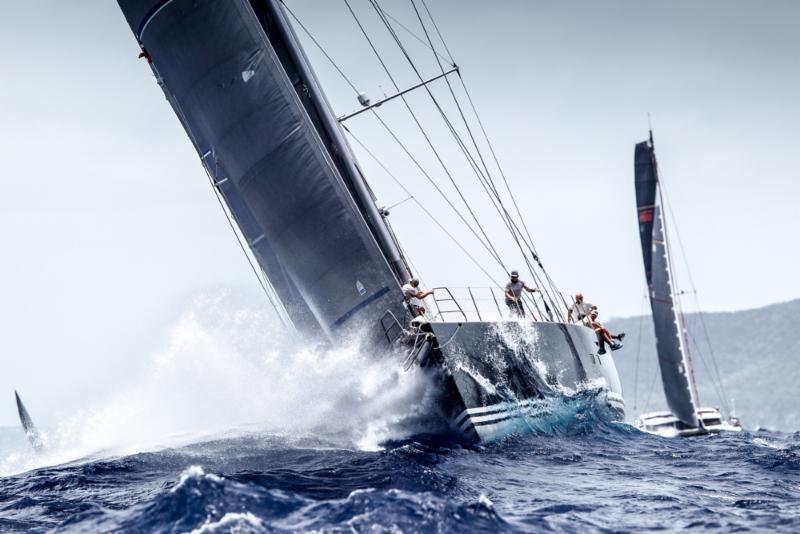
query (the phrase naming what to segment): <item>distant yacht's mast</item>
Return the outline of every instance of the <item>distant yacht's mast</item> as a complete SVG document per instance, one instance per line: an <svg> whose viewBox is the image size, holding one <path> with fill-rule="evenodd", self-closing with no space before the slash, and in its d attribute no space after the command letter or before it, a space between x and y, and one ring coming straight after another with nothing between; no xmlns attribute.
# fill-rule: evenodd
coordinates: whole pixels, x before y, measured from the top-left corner
<svg viewBox="0 0 800 534"><path fill-rule="evenodd" d="M650 114L648 112L649 138L650 145L653 150L653 162L655 169L659 200L662 209L660 210L667 257L668 270L670 274L672 299L677 311L680 332L681 350L685 364L689 372L694 406L700 407L699 390L697 385L690 344L688 338L688 331L681 298L681 294L675 274L673 258L664 211L665 205L660 171L654 151L654 141ZM698 417L698 422L703 423Z"/></svg>
<svg viewBox="0 0 800 534"><path fill-rule="evenodd" d="M674 265L672 251L664 212L665 206L661 184L661 177L657 161L654 156L654 163L656 175L659 201L661 208L659 212L664 239L664 244L666 252L667 268L670 281L670 296L676 311L679 331L680 348L685 366L689 373L693 403L695 407L700 407L699 395L687 332L687 326L680 297L681 293L673 265ZM652 129L649 133L651 147L654 147ZM698 417L698 422L703 423Z"/></svg>

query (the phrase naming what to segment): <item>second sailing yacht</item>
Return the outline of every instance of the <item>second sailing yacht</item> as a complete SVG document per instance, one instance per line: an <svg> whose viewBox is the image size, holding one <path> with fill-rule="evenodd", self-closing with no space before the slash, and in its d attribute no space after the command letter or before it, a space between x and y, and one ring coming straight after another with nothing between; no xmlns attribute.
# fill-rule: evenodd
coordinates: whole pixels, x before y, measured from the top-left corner
<svg viewBox="0 0 800 534"><path fill-rule="evenodd" d="M729 421L724 420L719 408L701 408L691 355L685 320L679 304L665 219L663 198L651 130L648 140L635 145L635 181L638 222L642 254L656 340L659 366L665 395L669 411L640 414L636 425L647 431L670 437L675 436L689 436L741 429L738 420L732 417Z"/></svg>

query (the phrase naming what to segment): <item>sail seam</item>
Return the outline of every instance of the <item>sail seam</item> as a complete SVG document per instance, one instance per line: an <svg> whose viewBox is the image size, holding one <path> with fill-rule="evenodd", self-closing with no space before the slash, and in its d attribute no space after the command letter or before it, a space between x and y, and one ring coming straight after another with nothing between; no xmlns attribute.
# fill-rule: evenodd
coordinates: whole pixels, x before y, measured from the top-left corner
<svg viewBox="0 0 800 534"><path fill-rule="evenodd" d="M173 0L162 0L161 4L156 4L150 11L143 19L137 32L137 39L141 42L143 34L147 27L150 23L166 6L170 4Z"/></svg>
<svg viewBox="0 0 800 534"><path fill-rule="evenodd" d="M331 327L336 327L340 326L357 312L386 294L390 291L389 287L384 287L363 300L346 312L332 323Z"/></svg>

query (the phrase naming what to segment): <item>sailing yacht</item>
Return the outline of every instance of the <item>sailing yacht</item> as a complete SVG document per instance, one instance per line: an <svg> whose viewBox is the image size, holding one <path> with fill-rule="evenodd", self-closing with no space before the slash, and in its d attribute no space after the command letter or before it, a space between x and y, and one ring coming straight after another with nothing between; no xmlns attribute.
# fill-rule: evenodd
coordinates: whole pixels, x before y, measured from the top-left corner
<svg viewBox="0 0 800 534"><path fill-rule="evenodd" d="M664 206L654 145L652 131L650 131L649 140L636 144L634 162L638 222L642 253L655 333L659 366L665 396L669 410L641 414L635 423L638 427L648 432L670 437L681 437L742 430L735 416L726 421L718 408L700 408L698 391L688 341L688 334L676 287L664 213Z"/></svg>
<svg viewBox="0 0 800 534"><path fill-rule="evenodd" d="M548 277L539 281L542 297L529 301L526 319L503 317L495 296L501 289L490 290L497 314L481 310L472 288L462 297L448 287L435 288L436 308L429 318L413 318L405 305L401 287L412 275L409 262L387 220L388 210L380 208L350 145L342 122L355 114L336 117L294 29L288 9L280 0L117 0L158 83L193 144L218 196L265 285L265 289L287 324L299 335L335 344L360 339L375 352L397 360L398 367L425 375L434 401L431 411L441 415L452 432L464 440L488 442L532 429L531 420L547 414L552 398L596 387L615 420L624 417L624 400L612 355L599 355L593 330L565 320L567 302ZM377 107L405 94L405 90L372 104L364 94L357 97L364 110L379 116ZM534 252L527 253L531 273L542 266ZM520 221L507 214L507 226L519 234ZM459 70L454 64L433 78L438 80ZM390 23L377 2L371 2L389 28ZM425 87L431 80L423 80L408 90Z"/></svg>

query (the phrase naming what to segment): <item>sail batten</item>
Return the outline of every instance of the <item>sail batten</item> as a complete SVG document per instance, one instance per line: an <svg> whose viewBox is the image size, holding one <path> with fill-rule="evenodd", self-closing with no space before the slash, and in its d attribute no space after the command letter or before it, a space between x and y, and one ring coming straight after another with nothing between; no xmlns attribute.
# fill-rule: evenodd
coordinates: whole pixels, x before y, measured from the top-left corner
<svg viewBox="0 0 800 534"><path fill-rule="evenodd" d="M326 139L331 135L320 126L320 120L300 99L306 79L290 69L285 57L295 44L286 42L284 34L275 30L277 2L248 0L119 0L119 5L140 42L160 84L244 236L295 325L305 333L321 335L333 340L343 337L349 329L367 321L375 329L383 312L391 309L397 316L403 312L397 273L390 250L376 237L375 228L383 220L368 220L363 199L356 199L351 176L344 176L342 151ZM252 5L258 4L271 26L257 17Z"/></svg>
<svg viewBox="0 0 800 534"><path fill-rule="evenodd" d="M694 427L698 426L697 412L691 389L688 364L682 341L681 327L675 305L673 284L665 229L663 208L659 191L657 164L652 140L636 144L635 150L635 182L639 228L642 254L654 325L659 363L665 396L671 412L684 424Z"/></svg>

